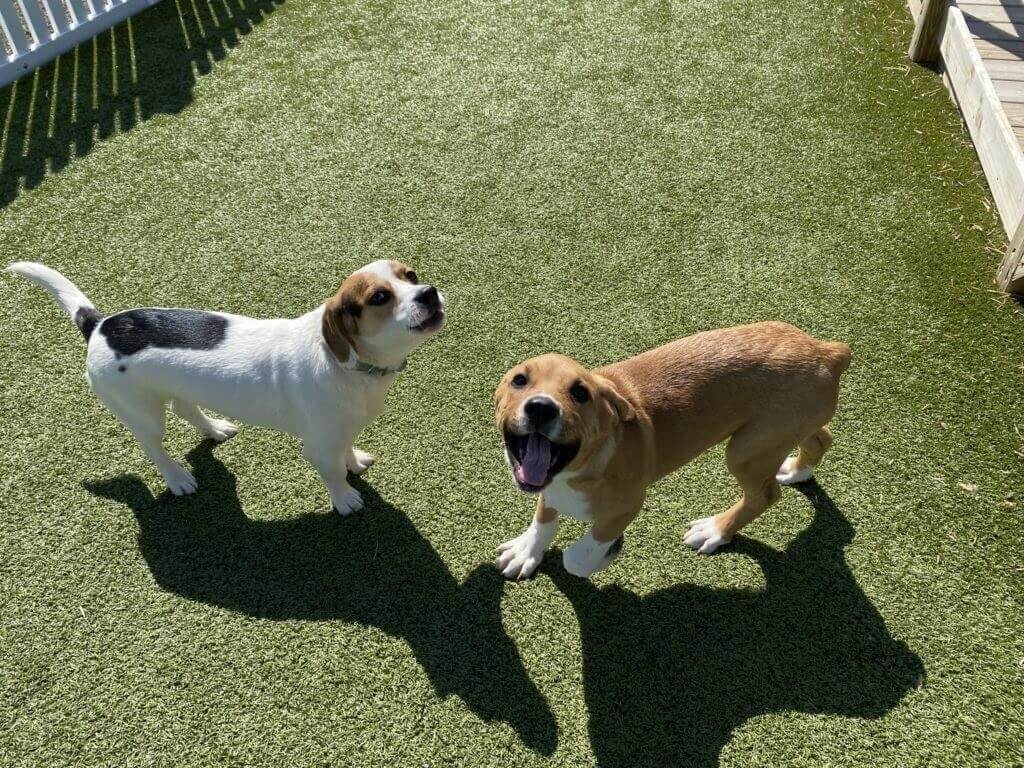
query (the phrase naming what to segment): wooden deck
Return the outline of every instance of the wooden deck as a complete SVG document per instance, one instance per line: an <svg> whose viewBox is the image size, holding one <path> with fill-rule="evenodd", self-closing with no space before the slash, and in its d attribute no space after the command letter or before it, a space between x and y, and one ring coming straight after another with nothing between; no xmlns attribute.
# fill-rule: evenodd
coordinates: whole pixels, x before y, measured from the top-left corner
<svg viewBox="0 0 1024 768"><path fill-rule="evenodd" d="M999 274L1000 286L1018 291L1024 288L1024 255L1020 251L1024 227L1024 0L952 0L938 34L942 69L945 81L960 108L984 169L1003 225L1012 244ZM918 19L927 0L909 0L910 11Z"/></svg>
<svg viewBox="0 0 1024 768"><path fill-rule="evenodd" d="M958 5L1010 123L1018 142L1024 141L1024 0L975 0L969 3L962 3Z"/></svg>

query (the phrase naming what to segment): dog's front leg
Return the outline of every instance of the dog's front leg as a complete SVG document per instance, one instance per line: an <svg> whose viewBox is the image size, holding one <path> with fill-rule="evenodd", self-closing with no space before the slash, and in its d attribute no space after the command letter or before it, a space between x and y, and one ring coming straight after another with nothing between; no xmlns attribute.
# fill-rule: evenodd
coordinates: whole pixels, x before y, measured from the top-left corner
<svg viewBox="0 0 1024 768"><path fill-rule="evenodd" d="M333 508L344 516L363 508L363 500L359 492L350 485L347 478L346 458L351 451L352 439L326 439L318 438L303 440L303 454L319 473L330 494Z"/></svg>
<svg viewBox="0 0 1024 768"><path fill-rule="evenodd" d="M568 572L579 577L585 578L608 567L617 557L621 551L624 541L624 531L640 509L639 505L631 512L597 520L587 533L563 552L563 565Z"/></svg>
<svg viewBox="0 0 1024 768"><path fill-rule="evenodd" d="M545 507L542 495L538 500L535 515L529 527L520 536L505 542L499 546L496 565L506 578L517 580L529 578L543 559L544 554L553 540L558 530L558 512Z"/></svg>

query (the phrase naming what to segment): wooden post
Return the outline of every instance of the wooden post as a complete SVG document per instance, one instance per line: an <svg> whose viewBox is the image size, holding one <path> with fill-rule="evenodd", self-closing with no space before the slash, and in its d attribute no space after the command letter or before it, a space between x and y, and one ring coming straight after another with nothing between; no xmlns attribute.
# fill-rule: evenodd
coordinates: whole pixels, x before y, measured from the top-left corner
<svg viewBox="0 0 1024 768"><path fill-rule="evenodd" d="M932 63L938 59L940 51L940 41L939 34L950 0L922 0L920 12L917 18L908 53L909 58L916 63Z"/></svg>
<svg viewBox="0 0 1024 768"><path fill-rule="evenodd" d="M997 282L1000 289L1008 293L1017 294L1024 294L1024 217L1022 217L997 274Z"/></svg>

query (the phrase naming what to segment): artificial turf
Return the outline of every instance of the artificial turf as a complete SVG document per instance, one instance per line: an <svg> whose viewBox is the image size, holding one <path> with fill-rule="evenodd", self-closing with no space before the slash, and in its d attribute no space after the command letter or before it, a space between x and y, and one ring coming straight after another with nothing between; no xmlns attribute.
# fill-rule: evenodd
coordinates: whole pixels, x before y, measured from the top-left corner
<svg viewBox="0 0 1024 768"><path fill-rule="evenodd" d="M13 278L1 279L0 523L0 762L5 765L758 766L1009 766L1024 763L1024 665L1021 316L989 291L1002 240L976 159L938 77L903 61L911 24L899 0L740 2L395 2L167 0L0 95L3 130L0 231L3 258L39 260L67 272L103 311L141 305L194 306L264 316L301 314L323 299L351 269L381 256L406 260L448 295L450 325L414 358L360 444L380 457L361 485L369 506L347 520L328 513L328 496L291 438L252 427L217 448L173 420L166 443L194 467L201 488L193 498L171 499L137 445L86 389L79 334L44 293ZM792 490L733 547L708 559L681 546L685 521L721 510L737 496L718 449L654 487L617 563L587 582L566 575L555 554L532 582L503 584L492 564L494 545L523 529L533 504L511 485L490 415L491 388L510 363L553 349L597 365L707 327L780 317L854 348L820 484ZM565 523L559 547L583 532Z"/></svg>

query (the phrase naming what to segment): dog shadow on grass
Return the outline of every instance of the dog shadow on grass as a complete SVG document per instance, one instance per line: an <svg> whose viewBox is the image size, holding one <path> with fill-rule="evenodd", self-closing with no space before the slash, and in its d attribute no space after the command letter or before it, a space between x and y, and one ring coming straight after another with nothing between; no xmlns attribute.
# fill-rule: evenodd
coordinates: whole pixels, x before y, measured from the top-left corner
<svg viewBox="0 0 1024 768"><path fill-rule="evenodd" d="M157 583L164 589L193 600L270 620L347 621L374 627L406 641L439 695L457 694L482 720L508 722L527 746L543 754L553 754L557 741L557 727L548 703L529 678L517 650L502 626L500 607L504 584L493 565L479 567L460 585L432 547L401 511L385 501L367 484L355 481L367 505L363 511L347 518L322 512L285 520L255 521L245 517L236 492L236 479L212 453L212 443L206 441L188 455L200 489L191 497L176 498L166 493L155 499L141 480L131 475L86 485L92 493L128 505L138 521L140 550Z"/></svg>
<svg viewBox="0 0 1024 768"><path fill-rule="evenodd" d="M925 678L922 662L907 646L891 637L882 618L855 580L842 552L853 536L853 528L821 487L812 481L798 486L815 508L812 523L782 552L741 536L732 550L759 563L767 583L763 590L717 589L684 584L641 596L613 585L602 588L564 572L559 552L551 552L540 569L570 601L580 623L585 697L589 713L591 744L600 767L616 768L676 765L714 768L733 731L749 719L767 713L794 712L874 718L884 715ZM126 504L137 515L140 550L159 586L189 599L272 620L347 621L372 626L406 641L439 695L457 694L482 720L507 722L531 749L550 756L557 746L557 726L547 701L532 682L501 622L502 577L491 563L477 568L460 586L430 544L403 514L358 480L367 509L348 518L322 513L275 521L250 521L241 510L234 477L214 455L209 441L188 454L201 488L193 497L153 496L139 477L126 476L86 485L92 493Z"/></svg>
<svg viewBox="0 0 1024 768"><path fill-rule="evenodd" d="M714 768L734 729L759 714L793 712L877 719L894 708L907 692L923 683L924 667L919 657L890 635L883 620L855 580L842 551L854 536L851 525L814 480L798 486L815 508L811 525L781 552L740 536L733 550L758 562L767 582L764 590L716 589L684 584L641 596L613 585L601 588L570 575L560 566L560 553L552 552L541 567L572 605L581 625L585 695L590 717L590 738L599 765L607 768L681 765Z"/></svg>

